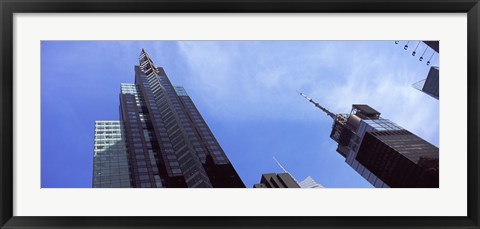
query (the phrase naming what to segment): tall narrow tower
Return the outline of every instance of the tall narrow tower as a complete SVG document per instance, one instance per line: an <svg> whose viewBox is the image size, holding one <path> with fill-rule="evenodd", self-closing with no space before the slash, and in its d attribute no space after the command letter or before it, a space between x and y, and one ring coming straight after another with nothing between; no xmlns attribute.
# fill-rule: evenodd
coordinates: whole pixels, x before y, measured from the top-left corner
<svg viewBox="0 0 480 229"><path fill-rule="evenodd" d="M352 105L352 109L350 114L334 114L314 101L304 94L299 93L334 120L330 137L338 143L337 152L345 158L347 163L374 186L380 188L396 187L413 188L439 187L439 152L438 148L417 136L388 120L381 117L379 112L367 105L357 104Z"/></svg>
<svg viewBox="0 0 480 229"><path fill-rule="evenodd" d="M120 103L120 122L123 128L129 167L131 186L145 188L162 187L166 188L173 187L204 188L237 188L245 187L243 183L204 120L183 87L172 85L163 68L156 67L146 52L142 49L139 59L139 65L135 67L135 84L121 84Z"/></svg>

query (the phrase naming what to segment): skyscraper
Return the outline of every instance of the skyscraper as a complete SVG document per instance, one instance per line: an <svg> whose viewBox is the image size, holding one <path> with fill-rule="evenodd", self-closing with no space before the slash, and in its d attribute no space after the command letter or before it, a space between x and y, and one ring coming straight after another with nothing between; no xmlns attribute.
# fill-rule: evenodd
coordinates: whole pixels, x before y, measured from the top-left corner
<svg viewBox="0 0 480 229"><path fill-rule="evenodd" d="M94 153L93 176L92 187L97 188L108 188L112 187L125 188L131 187L128 160L123 127L118 120L116 121L95 121L94 144Z"/></svg>
<svg viewBox="0 0 480 229"><path fill-rule="evenodd" d="M346 163L349 165L374 186L379 188L398 187L408 188L435 187L439 187L439 153L438 148L417 136L388 120L381 117L379 112L367 105L353 104L350 114L334 114L323 107L302 93L299 93L334 120L330 137L338 143L337 152L346 158Z"/></svg>
<svg viewBox="0 0 480 229"><path fill-rule="evenodd" d="M177 187L200 188L216 187L227 188L241 188L245 187L232 165L183 87L172 85L163 68L156 67L146 52L142 49L139 59L139 65L135 67L135 84L122 84L120 96L120 123L123 127L129 168L131 186L144 188L157 187Z"/></svg>

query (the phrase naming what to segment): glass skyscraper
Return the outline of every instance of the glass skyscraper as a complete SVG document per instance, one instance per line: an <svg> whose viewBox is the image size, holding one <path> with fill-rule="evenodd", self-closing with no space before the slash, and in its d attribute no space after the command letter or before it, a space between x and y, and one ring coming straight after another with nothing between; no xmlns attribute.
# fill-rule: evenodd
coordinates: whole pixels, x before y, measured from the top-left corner
<svg viewBox="0 0 480 229"><path fill-rule="evenodd" d="M116 121L95 121L94 144L94 153L93 176L93 183L92 187L97 188L108 188L112 187L127 188L131 186L129 168L123 127L118 120Z"/></svg>
<svg viewBox="0 0 480 229"><path fill-rule="evenodd" d="M352 110L350 114L337 115L335 119L330 137L338 143L337 151L346 158L346 162L361 175L374 186L379 188L398 187L410 188L417 187L438 187L439 183L439 155L438 148L399 126L389 120L380 117L380 113L367 105L353 105Z"/></svg>
<svg viewBox="0 0 480 229"><path fill-rule="evenodd" d="M156 67L146 52L142 50L139 59L139 65L135 67L135 84L121 84L120 103L120 124L124 130L124 135L131 187L151 188L155 187L216 188L241 188L245 187L229 160L183 87L172 85L163 68Z"/></svg>
<svg viewBox="0 0 480 229"><path fill-rule="evenodd" d="M361 104L353 104L350 114L334 114L301 93L306 98L317 107L326 112L334 121L330 137L338 143L337 152L346 158L346 162L356 171L375 187L380 188L398 187L407 188L430 188L439 187L439 151L437 147L431 144L387 119L381 118L379 112L367 105Z"/></svg>

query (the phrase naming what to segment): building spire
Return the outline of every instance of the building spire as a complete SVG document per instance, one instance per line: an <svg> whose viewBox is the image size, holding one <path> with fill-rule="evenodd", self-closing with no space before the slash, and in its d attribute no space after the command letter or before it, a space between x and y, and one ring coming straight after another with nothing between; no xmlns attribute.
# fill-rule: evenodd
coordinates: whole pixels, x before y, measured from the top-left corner
<svg viewBox="0 0 480 229"><path fill-rule="evenodd" d="M142 48L139 58L140 59L144 59L142 58L149 59L149 57L147 53L144 49L145 48Z"/></svg>
<svg viewBox="0 0 480 229"><path fill-rule="evenodd" d="M146 51L142 48L139 58L139 61L140 67L143 72L148 75L153 74L155 74L156 70L156 68L153 62Z"/></svg>
<svg viewBox="0 0 480 229"><path fill-rule="evenodd" d="M333 119L337 118L335 114L331 112L327 109L323 107L318 103L314 101L314 100L310 98L306 95L301 92L300 92L297 90L298 93L305 98L310 102L327 114L327 115Z"/></svg>

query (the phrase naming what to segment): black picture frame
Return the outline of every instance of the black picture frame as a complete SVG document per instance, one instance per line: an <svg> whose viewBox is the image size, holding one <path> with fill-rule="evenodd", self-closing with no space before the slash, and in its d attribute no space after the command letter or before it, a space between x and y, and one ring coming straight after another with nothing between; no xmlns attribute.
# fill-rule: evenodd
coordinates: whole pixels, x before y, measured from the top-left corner
<svg viewBox="0 0 480 229"><path fill-rule="evenodd" d="M1 174L0 178L1 194L0 224L2 228L155 228L210 228L214 227L225 228L315 228L319 227L330 228L353 228L360 227L369 228L373 227L382 228L479 228L479 169L478 144L479 118L478 114L479 92L479 20L480 6L478 0L379 0L271 0L196 0L87 0L83 1L49 0L0 0L1 16L1 59L0 64L1 74L1 126L0 130L1 162ZM468 208L466 217L25 217L13 216L13 131L13 17L14 13L116 13L177 12L190 13L205 12L214 13L218 12L229 13L268 13L291 12L299 13L316 12L341 13L402 13L406 12L425 13L467 13L468 35L468 117Z"/></svg>

